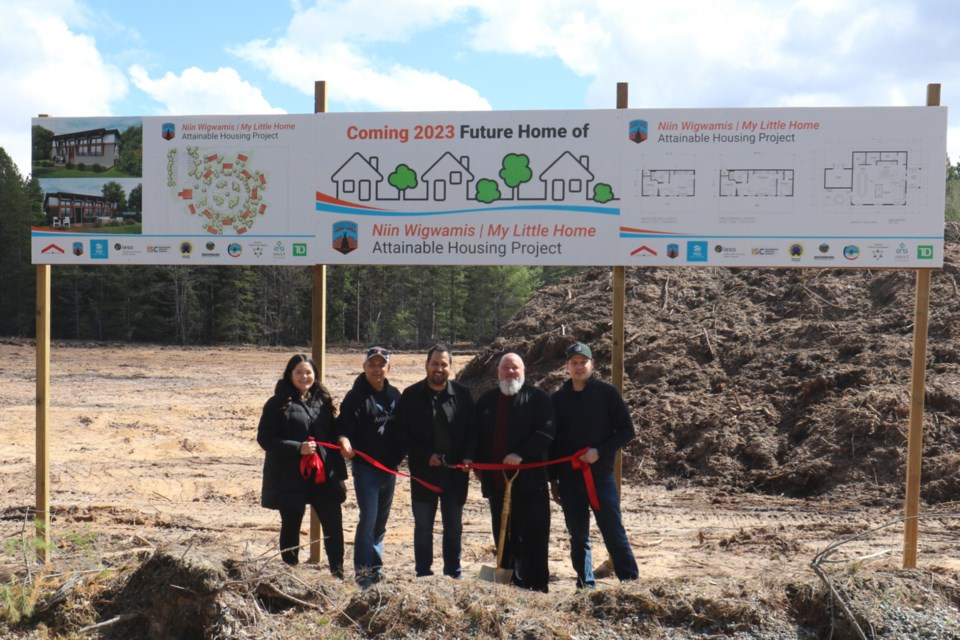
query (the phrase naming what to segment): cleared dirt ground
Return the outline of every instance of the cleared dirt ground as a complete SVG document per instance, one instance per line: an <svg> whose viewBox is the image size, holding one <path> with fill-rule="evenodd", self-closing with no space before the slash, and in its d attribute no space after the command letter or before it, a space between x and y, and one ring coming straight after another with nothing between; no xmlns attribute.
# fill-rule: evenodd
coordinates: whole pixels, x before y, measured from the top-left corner
<svg viewBox="0 0 960 640"><path fill-rule="evenodd" d="M414 579L408 480L400 480L385 545L387 580L369 593L330 578L324 565L286 569L275 555L279 516L258 506L263 455L255 440L259 412L292 350L185 348L54 343L51 356L51 446L52 562L44 571L30 558L29 541L34 494L34 345L11 340L0 345L0 539L0 586L28 585L38 596L33 618L0 629L10 637L72 637L79 632L106 637L660 637L827 638L836 619L835 637L855 637L809 567L816 553L841 538L889 525L841 547L826 570L851 592L862 626L877 637L959 637L957 536L960 525L955 501L923 507L918 571L901 571L902 505L898 499L862 500L862 494L803 499L660 481L645 471L642 455L630 454L623 501L624 521L641 569L641 581L626 586L603 578L596 593L576 593L560 509L553 505L550 595L530 594L477 581L478 568L495 560L488 511L474 478L465 515L464 580ZM163 607L177 562L188 562L214 563L219 583L209 591L213 609L200 613L181 603ZM327 384L339 401L360 369L359 352L328 354ZM423 377L423 353L396 353L389 379L401 388ZM358 519L351 487L345 507L348 568L351 564L353 527ZM186 603L201 599L185 572L174 585L193 593ZM166 558L173 567L158 572L147 565ZM456 354L454 366L463 367L473 354ZM73 579L58 601L49 594ZM181 617L197 616L197 625L184 627ZM595 531L595 556L606 557Z"/></svg>

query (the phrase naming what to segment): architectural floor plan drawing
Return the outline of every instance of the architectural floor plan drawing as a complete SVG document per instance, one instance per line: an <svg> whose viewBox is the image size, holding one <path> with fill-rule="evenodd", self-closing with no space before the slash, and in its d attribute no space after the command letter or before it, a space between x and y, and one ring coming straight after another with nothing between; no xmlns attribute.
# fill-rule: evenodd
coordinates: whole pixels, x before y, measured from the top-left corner
<svg viewBox="0 0 960 640"><path fill-rule="evenodd" d="M828 201L835 205L860 206L907 206L909 193L921 189L921 170L909 167L907 151L853 151L848 164L837 164L825 167L823 185Z"/></svg>
<svg viewBox="0 0 960 640"><path fill-rule="evenodd" d="M790 169L720 169L719 197L790 197L794 196L794 171Z"/></svg>
<svg viewBox="0 0 960 640"><path fill-rule="evenodd" d="M696 195L696 172L692 170L680 170L672 169L666 170L646 169L642 171L641 197L692 197Z"/></svg>

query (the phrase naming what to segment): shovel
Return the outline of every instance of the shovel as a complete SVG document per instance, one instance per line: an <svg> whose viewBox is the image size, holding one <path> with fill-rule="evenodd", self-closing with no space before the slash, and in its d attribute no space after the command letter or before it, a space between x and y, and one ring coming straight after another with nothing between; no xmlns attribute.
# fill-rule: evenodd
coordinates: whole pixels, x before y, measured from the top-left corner
<svg viewBox="0 0 960 640"><path fill-rule="evenodd" d="M514 570L501 568L504 547L510 512L512 484L519 472L518 468L510 476L504 471L505 482L506 486L504 495L499 536L499 542L497 548L497 558L496 567L481 566L478 579L499 584L510 584Z"/></svg>

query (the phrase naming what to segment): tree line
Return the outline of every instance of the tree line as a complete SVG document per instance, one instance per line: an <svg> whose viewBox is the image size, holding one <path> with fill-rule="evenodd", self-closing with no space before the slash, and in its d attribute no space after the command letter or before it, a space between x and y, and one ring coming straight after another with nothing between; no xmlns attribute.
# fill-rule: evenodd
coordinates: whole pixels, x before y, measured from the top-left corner
<svg viewBox="0 0 960 640"><path fill-rule="evenodd" d="M255 266L70 266L53 269L51 288L51 331L54 339L151 342L185 344L251 344L278 345L307 344L311 339L312 269L308 267ZM438 341L483 344L495 338L501 325L541 287L577 271L575 267L467 266L332 266L327 268L327 342L383 343L400 348L422 348ZM0 335L28 337L35 334L35 271L30 258L30 226L43 224L42 193L37 179L22 176L7 153L0 147L0 237L5 241L0 256ZM960 161L953 165L946 161L946 219L960 222Z"/></svg>

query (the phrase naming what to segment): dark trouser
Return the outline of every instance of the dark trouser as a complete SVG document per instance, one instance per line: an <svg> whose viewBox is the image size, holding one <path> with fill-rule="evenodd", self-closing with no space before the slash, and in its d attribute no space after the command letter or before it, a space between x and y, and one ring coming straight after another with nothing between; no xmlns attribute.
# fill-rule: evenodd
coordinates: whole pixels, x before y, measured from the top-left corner
<svg viewBox="0 0 960 640"><path fill-rule="evenodd" d="M322 528L323 544L331 572L338 577L343 576L344 541L341 505L336 500L314 499L311 504L317 514ZM281 557L286 564L297 565L299 558L300 530L305 512L305 504L280 510L281 521L280 538Z"/></svg>
<svg viewBox="0 0 960 640"><path fill-rule="evenodd" d="M446 486L442 494L433 494L429 500L412 500L412 509L415 523L414 534L414 548L416 573L417 577L432 575L433 545L433 531L438 502L440 507L443 532L442 537L443 575L459 578L461 574L461 557L462 517L463 507L456 492Z"/></svg>
<svg viewBox="0 0 960 640"><path fill-rule="evenodd" d="M354 543L354 560L356 579L361 586L367 586L381 579L383 547L387 522L390 512L394 495L396 476L356 461L353 465L354 488L359 512L359 519L356 527Z"/></svg>
<svg viewBox="0 0 960 640"><path fill-rule="evenodd" d="M577 574L577 586L582 589L595 587L589 531L591 507L582 475L564 474L559 479L559 492L566 524L570 536L572 565ZM593 512L617 576L621 581L638 579L638 568L622 523L619 497L614 476L610 474L595 474L594 478L600 509Z"/></svg>
<svg viewBox="0 0 960 640"><path fill-rule="evenodd" d="M512 501L508 526L503 552L502 568L513 570L513 583L519 587L537 591L548 592L549 571L548 566L548 552L550 528L550 513L549 496L547 492L522 493L515 490L512 493ZM489 497L495 546L499 543L499 539L503 501L503 492L494 492Z"/></svg>

